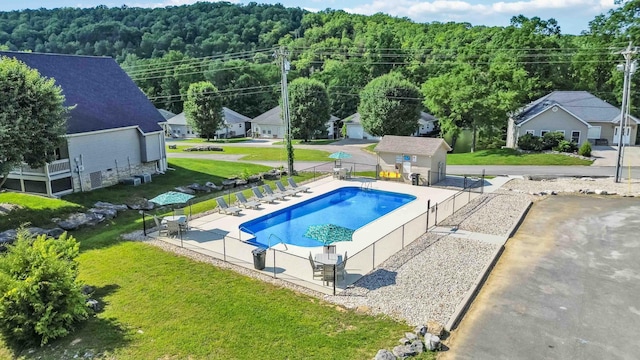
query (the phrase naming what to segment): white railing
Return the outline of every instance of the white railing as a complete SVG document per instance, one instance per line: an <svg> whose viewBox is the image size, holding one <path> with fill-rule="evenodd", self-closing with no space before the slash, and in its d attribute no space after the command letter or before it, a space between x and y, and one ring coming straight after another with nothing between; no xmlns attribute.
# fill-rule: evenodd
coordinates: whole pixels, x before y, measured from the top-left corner
<svg viewBox="0 0 640 360"><path fill-rule="evenodd" d="M49 175L55 175L63 173L71 172L71 167L69 159L60 159L47 164ZM18 175L44 175L46 174L44 166L37 168L32 168L26 164L23 165L11 171L10 173Z"/></svg>

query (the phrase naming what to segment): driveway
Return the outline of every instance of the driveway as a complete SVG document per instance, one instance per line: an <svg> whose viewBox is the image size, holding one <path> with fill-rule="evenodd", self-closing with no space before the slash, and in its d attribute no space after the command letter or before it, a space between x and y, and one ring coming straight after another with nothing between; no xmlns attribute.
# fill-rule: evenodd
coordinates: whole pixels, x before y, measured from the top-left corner
<svg viewBox="0 0 640 360"><path fill-rule="evenodd" d="M592 156L596 158L592 166L616 166L617 158L617 146L594 146L592 149ZM640 166L640 146L625 146L624 149L623 166L629 166L636 167Z"/></svg>
<svg viewBox="0 0 640 360"><path fill-rule="evenodd" d="M449 351L440 354L439 358L450 359L637 359L640 352L640 264L640 203L637 199L570 196L556 196L535 204L514 238L510 239L501 258L457 330L453 332L448 341Z"/></svg>

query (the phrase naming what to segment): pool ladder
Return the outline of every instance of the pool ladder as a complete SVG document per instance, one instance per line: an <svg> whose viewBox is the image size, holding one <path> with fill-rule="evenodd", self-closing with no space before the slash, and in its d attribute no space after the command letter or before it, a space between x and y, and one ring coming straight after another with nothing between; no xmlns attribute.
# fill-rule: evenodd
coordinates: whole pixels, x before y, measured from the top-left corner
<svg viewBox="0 0 640 360"><path fill-rule="evenodd" d="M268 240L268 247L271 248L271 246L276 244L281 243L284 245L286 251L288 248L286 244L281 238L276 235L272 233L269 237ZM271 241L271 240L274 236L278 241L272 244Z"/></svg>
<svg viewBox="0 0 640 360"><path fill-rule="evenodd" d="M363 190L372 190L372 182L371 182L365 181L367 182L362 182L361 185L360 189Z"/></svg>

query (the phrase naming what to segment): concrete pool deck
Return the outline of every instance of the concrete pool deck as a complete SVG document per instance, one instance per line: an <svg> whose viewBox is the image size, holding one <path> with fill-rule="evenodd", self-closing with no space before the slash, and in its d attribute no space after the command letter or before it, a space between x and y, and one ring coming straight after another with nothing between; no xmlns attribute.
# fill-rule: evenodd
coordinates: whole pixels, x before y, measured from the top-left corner
<svg viewBox="0 0 640 360"><path fill-rule="evenodd" d="M245 222L310 199L342 187L355 186L414 195L415 200L368 224L357 230L353 236L353 241L335 243L338 254L348 253L350 259L377 240L427 211L428 200L432 207L460 191L433 187L413 186L405 183L367 179L358 179L340 180L326 177L305 185L310 187L310 191L272 204L262 204L259 209L243 209L239 216L227 215L216 213L190 220L190 230L183 233L181 239L177 237L162 237L161 239L179 246L233 263L253 270L253 256L251 251L257 247L243 242L253 238L251 234L239 230L240 225ZM325 284L320 280L314 280L308 257L308 255L322 252L322 246L314 247L302 247L278 243L273 246L267 254L265 270L254 270L327 294L333 293L333 287ZM346 263L347 275L346 282L339 284L342 288L363 276L369 271L370 261L365 265L355 260ZM419 234L427 231L426 226ZM385 251L383 246L377 251ZM158 237L157 231L153 236Z"/></svg>

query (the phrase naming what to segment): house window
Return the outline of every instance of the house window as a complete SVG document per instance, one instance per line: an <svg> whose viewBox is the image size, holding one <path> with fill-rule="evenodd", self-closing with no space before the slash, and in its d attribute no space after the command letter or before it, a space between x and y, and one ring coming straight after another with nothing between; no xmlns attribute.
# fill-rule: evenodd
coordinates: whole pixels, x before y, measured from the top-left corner
<svg viewBox="0 0 640 360"><path fill-rule="evenodd" d="M262 134L266 134L266 130L262 130Z"/></svg>
<svg viewBox="0 0 640 360"><path fill-rule="evenodd" d="M242 124L238 124L238 127L241 128L242 128Z"/></svg>
<svg viewBox="0 0 640 360"><path fill-rule="evenodd" d="M580 141L580 131L572 131L571 134L571 141L577 143L581 142Z"/></svg>
<svg viewBox="0 0 640 360"><path fill-rule="evenodd" d="M270 135L272 133L271 130L268 130L268 134Z"/></svg>
<svg viewBox="0 0 640 360"><path fill-rule="evenodd" d="M551 131L547 130L541 130L540 134L541 134L540 136L542 137L547 133Z"/></svg>
<svg viewBox="0 0 640 360"><path fill-rule="evenodd" d="M526 132L526 134L535 135L535 130L526 130L525 134Z"/></svg>

